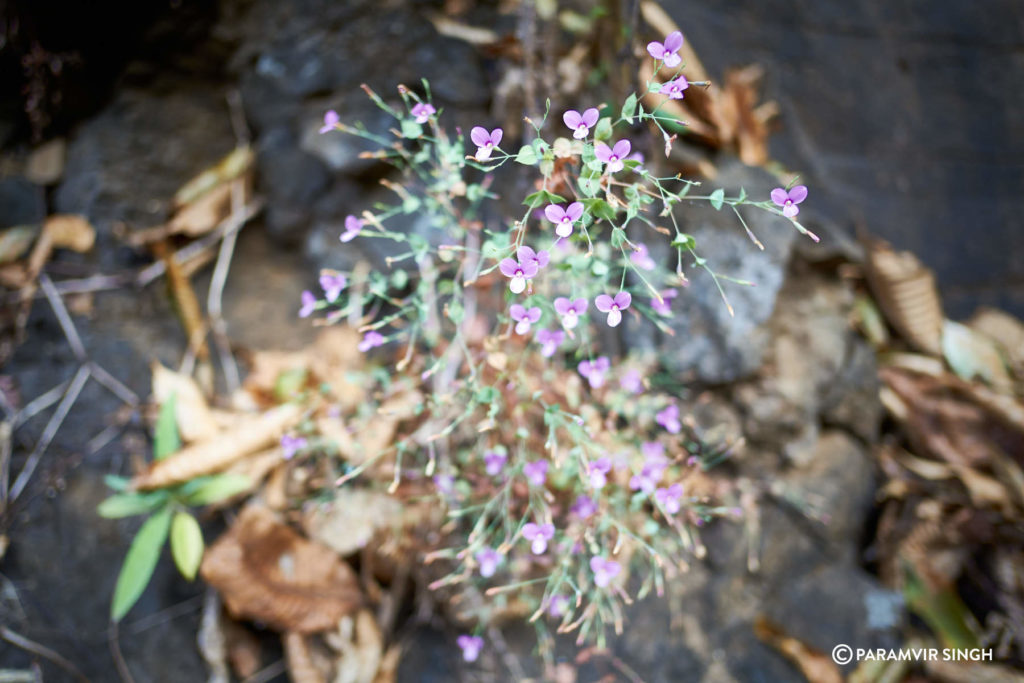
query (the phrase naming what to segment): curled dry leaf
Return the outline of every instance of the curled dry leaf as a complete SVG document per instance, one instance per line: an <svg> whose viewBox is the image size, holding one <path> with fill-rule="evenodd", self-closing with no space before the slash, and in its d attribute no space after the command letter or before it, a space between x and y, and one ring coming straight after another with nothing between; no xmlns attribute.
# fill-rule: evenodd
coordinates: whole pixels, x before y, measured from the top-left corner
<svg viewBox="0 0 1024 683"><path fill-rule="evenodd" d="M247 145L235 148L221 159L214 165L206 169L191 179L176 192L173 201L174 208L179 208L190 204L219 185L223 184L246 174L252 166L255 156L251 147Z"/></svg>
<svg viewBox="0 0 1024 683"><path fill-rule="evenodd" d="M80 253L84 253L90 251L94 245L96 236L95 229L82 215L59 214L48 217L44 224L44 233L49 235L53 247L67 249Z"/></svg>
<svg viewBox="0 0 1024 683"><path fill-rule="evenodd" d="M210 439L184 448L176 454L151 464L148 470L133 479L131 487L142 490L155 489L182 483L203 475L219 472L245 456L270 447L278 442L285 431L298 423L302 416L302 408L293 404L284 404L241 422L234 430L225 431Z"/></svg>
<svg viewBox="0 0 1024 683"><path fill-rule="evenodd" d="M266 623L283 632L312 633L335 629L341 618L356 611L362 603L362 595L355 575L349 566L340 560L334 551L305 539L263 507L251 505L244 508L230 529L207 550L201 568L201 577L221 592L225 604L232 615Z"/></svg>
<svg viewBox="0 0 1024 683"><path fill-rule="evenodd" d="M282 640L290 678L293 683L327 683L327 674L318 664L311 646L310 637L301 633L289 631L283 635Z"/></svg>
<svg viewBox="0 0 1024 683"><path fill-rule="evenodd" d="M863 237L866 251L865 271L870 288L890 324L915 349L936 356L942 355L942 338L944 319L941 301L933 272L924 266L912 252L897 252L887 243L881 240Z"/></svg>
<svg viewBox="0 0 1024 683"><path fill-rule="evenodd" d="M755 633L760 640L773 647L786 657L797 666L808 680L817 683L842 683L843 678L837 665L830 656L818 651L786 633L781 626L770 622L762 616L755 620L754 627Z"/></svg>
<svg viewBox="0 0 1024 683"><path fill-rule="evenodd" d="M974 331L984 335L998 344L1006 355L1008 362L1019 379L1024 379L1024 324L1018 319L1004 312L990 308L982 308L968 321L968 326Z"/></svg>
<svg viewBox="0 0 1024 683"><path fill-rule="evenodd" d="M954 373L962 379L969 381L978 377L1000 392L1007 393L1012 392L1012 382L999 350L995 343L986 336L975 332L972 328L946 319L943 326L942 345L944 357Z"/></svg>
<svg viewBox="0 0 1024 683"><path fill-rule="evenodd" d="M403 522L403 507L397 500L388 494L370 490L342 487L336 491L334 500L327 504L311 508L303 517L303 528L311 538L333 549L341 555L349 555L366 546L378 531L400 528Z"/></svg>
<svg viewBox="0 0 1024 683"><path fill-rule="evenodd" d="M383 638L375 618L370 611L363 609L354 618L346 617L342 620L337 631L333 633L326 634L325 638L329 646L339 653L335 668L337 672L333 683L374 683L380 672L383 659Z"/></svg>
<svg viewBox="0 0 1024 683"><path fill-rule="evenodd" d="M161 405L175 395L175 415L178 432L184 442L189 443L206 440L215 437L222 429L206 401L198 385L192 377L173 371L154 361L151 367L154 402Z"/></svg>

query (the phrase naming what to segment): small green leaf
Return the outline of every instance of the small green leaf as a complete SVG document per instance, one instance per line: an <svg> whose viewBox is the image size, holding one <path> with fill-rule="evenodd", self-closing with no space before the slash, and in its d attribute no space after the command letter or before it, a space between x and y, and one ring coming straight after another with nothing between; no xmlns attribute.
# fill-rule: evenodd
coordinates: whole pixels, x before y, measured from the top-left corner
<svg viewBox="0 0 1024 683"><path fill-rule="evenodd" d="M695 240L691 235L684 233L678 233L672 241L671 246L689 251L695 247Z"/></svg>
<svg viewBox="0 0 1024 683"><path fill-rule="evenodd" d="M395 271L391 276L390 280L391 282L391 286L399 290L403 289L408 285L409 277L407 270L400 269Z"/></svg>
<svg viewBox="0 0 1024 683"><path fill-rule="evenodd" d="M402 212L407 215L417 212L420 208L422 203L420 199L414 195L409 195L402 201Z"/></svg>
<svg viewBox="0 0 1024 683"><path fill-rule="evenodd" d="M151 512L167 501L168 495L166 491L155 491L146 493L130 492L122 492L109 497L100 503L97 509L99 516L108 519L122 518Z"/></svg>
<svg viewBox="0 0 1024 683"><path fill-rule="evenodd" d="M458 325L463 322L465 315L465 310L459 297L454 297L446 306L447 317L454 323Z"/></svg>
<svg viewBox="0 0 1024 683"><path fill-rule="evenodd" d="M130 479L128 478L115 475L104 475L104 481L107 486L113 490L118 492L125 491L128 487L130 483Z"/></svg>
<svg viewBox="0 0 1024 683"><path fill-rule="evenodd" d="M626 233L622 228L616 227L612 231L610 240L612 248L619 249L626 239Z"/></svg>
<svg viewBox="0 0 1024 683"><path fill-rule="evenodd" d="M534 165L537 161L537 152L532 146L526 145L521 148L515 158L515 162L525 165Z"/></svg>
<svg viewBox="0 0 1024 683"><path fill-rule="evenodd" d="M710 196L710 203L715 210L720 210L722 207L724 199L724 190L720 188L714 191Z"/></svg>
<svg viewBox="0 0 1024 683"><path fill-rule="evenodd" d="M599 120L595 128L595 139L600 140L607 140L611 138L612 134L612 122L610 117L604 117Z"/></svg>
<svg viewBox="0 0 1024 683"><path fill-rule="evenodd" d="M542 176L546 178L550 178L554 171L554 160L545 158L539 163L538 168Z"/></svg>
<svg viewBox="0 0 1024 683"><path fill-rule="evenodd" d="M737 200L737 203L742 203L746 200L747 196L745 189L741 187L739 193Z"/></svg>
<svg viewBox="0 0 1024 683"><path fill-rule="evenodd" d="M408 120L403 120L401 126L402 137L415 139L418 138L422 135L422 126L414 121Z"/></svg>
<svg viewBox="0 0 1024 683"><path fill-rule="evenodd" d="M631 93L626 100L621 111L621 117L631 124L632 122L632 118L636 109L637 101L635 93Z"/></svg>
<svg viewBox="0 0 1024 683"><path fill-rule="evenodd" d="M580 175L578 182L580 190L586 197L594 197L600 190L600 174L599 174L585 172Z"/></svg>
<svg viewBox="0 0 1024 683"><path fill-rule="evenodd" d="M294 368L282 371L276 378L273 389L273 394L276 401L283 402L288 401L293 399L300 394L307 384L308 376L308 370L301 368Z"/></svg>
<svg viewBox="0 0 1024 683"><path fill-rule="evenodd" d="M180 449L181 445L176 423L176 393L172 393L160 407L155 427L154 438L154 460L160 460Z"/></svg>
<svg viewBox="0 0 1024 683"><path fill-rule="evenodd" d="M165 507L146 520L134 538L125 558L118 577L111 606L111 619L116 622L121 620L141 596L149 582L159 558L161 549L168 536L171 520L171 510Z"/></svg>
<svg viewBox="0 0 1024 683"><path fill-rule="evenodd" d="M181 574L190 581L194 579L198 571L204 551L204 542L201 529L195 518L187 512L179 511L174 516L170 532L170 542L173 559Z"/></svg>
<svg viewBox="0 0 1024 683"><path fill-rule="evenodd" d="M581 200L586 208L587 213L599 219L612 220L616 217L616 209L603 199L597 198L586 198Z"/></svg>
<svg viewBox="0 0 1024 683"><path fill-rule="evenodd" d="M236 474L220 474L212 477L200 487L186 496L185 501L188 505L204 505L217 502L249 490L252 484L248 477Z"/></svg>
<svg viewBox="0 0 1024 683"><path fill-rule="evenodd" d="M552 203L558 204L566 202L566 199L558 195L545 190L540 190L529 195L525 198L523 204L533 207L540 206L541 204Z"/></svg>

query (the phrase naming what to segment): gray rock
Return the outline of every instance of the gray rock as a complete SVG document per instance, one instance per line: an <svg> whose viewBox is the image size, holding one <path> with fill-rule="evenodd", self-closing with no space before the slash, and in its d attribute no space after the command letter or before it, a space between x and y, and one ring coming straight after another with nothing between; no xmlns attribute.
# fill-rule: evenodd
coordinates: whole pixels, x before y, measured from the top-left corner
<svg viewBox="0 0 1024 683"><path fill-rule="evenodd" d="M24 178L18 176L0 179L0 228L41 223L46 215L45 197L42 188Z"/></svg>
<svg viewBox="0 0 1024 683"><path fill-rule="evenodd" d="M267 209L266 225L271 236L281 244L298 244L302 240L313 216L312 203L323 194L331 183L330 174L319 159L297 148L285 132L278 135L265 135L258 148L259 186L267 199Z"/></svg>
<svg viewBox="0 0 1024 683"><path fill-rule="evenodd" d="M723 281L722 285L736 315L731 316L712 278L703 269L689 268L685 271L692 283L678 298L677 315L670 321L676 336L664 338L661 343L661 361L672 371L684 377L689 376L706 383L725 383L750 375L760 367L767 338L762 326L771 317L797 232L786 220L758 210L743 210L745 220L766 247L763 253L754 246L733 213L727 210L716 211L702 202L685 204L677 209L677 216L686 232L695 238L698 253L716 273L756 283L754 287L739 286ZM707 186L724 188L730 196L743 187L751 197L766 197L778 183L766 172L734 163L722 167L718 178Z"/></svg>

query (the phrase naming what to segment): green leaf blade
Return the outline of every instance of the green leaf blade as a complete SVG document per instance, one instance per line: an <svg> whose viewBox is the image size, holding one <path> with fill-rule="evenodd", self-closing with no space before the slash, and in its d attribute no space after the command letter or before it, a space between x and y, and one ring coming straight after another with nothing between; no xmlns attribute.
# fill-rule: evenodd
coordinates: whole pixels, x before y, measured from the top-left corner
<svg viewBox="0 0 1024 683"><path fill-rule="evenodd" d="M195 517L185 511L179 511L174 516L170 531L170 540L172 556L181 574L190 581L194 580L200 566L205 547L201 529Z"/></svg>
<svg viewBox="0 0 1024 683"><path fill-rule="evenodd" d="M198 506L218 502L250 490L252 484L248 477L236 474L216 474L195 490L186 495L185 502L189 505Z"/></svg>
<svg viewBox="0 0 1024 683"><path fill-rule="evenodd" d="M160 407L154 431L154 459L159 460L163 459L180 449L181 444L176 423L176 393L172 393Z"/></svg>
<svg viewBox="0 0 1024 683"><path fill-rule="evenodd" d="M171 522L171 510L165 507L147 520L138 531L127 553L116 583L111 608L111 618L115 623L122 619L141 596L149 582L160 556L160 551L168 536Z"/></svg>

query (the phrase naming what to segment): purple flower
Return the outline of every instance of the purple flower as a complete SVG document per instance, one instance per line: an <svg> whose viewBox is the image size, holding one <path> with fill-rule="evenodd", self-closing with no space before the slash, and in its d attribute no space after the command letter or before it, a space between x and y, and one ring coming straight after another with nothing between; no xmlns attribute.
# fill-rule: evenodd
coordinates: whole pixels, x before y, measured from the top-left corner
<svg viewBox="0 0 1024 683"><path fill-rule="evenodd" d="M598 556L593 556L590 561L590 566L594 574L594 581L595 585L602 588L608 586L612 579L621 572L621 566L615 561Z"/></svg>
<svg viewBox="0 0 1024 683"><path fill-rule="evenodd" d="M559 297L554 300L554 307L556 312L561 318L563 326L567 329L574 329L578 324L578 317L586 312L588 305L588 301L584 298L578 298L573 300L563 297Z"/></svg>
<svg viewBox="0 0 1024 683"><path fill-rule="evenodd" d="M289 460L295 456L301 449L305 448L308 444L307 440L300 436L295 436L286 434L281 437L280 444L283 454L284 459Z"/></svg>
<svg viewBox="0 0 1024 683"><path fill-rule="evenodd" d="M522 529L522 535L526 540L531 542L531 550L533 554L538 555L542 554L546 551L548 542L553 538L555 529L553 525L549 523L540 525L531 522L524 525Z"/></svg>
<svg viewBox="0 0 1024 683"><path fill-rule="evenodd" d="M655 298L651 298L651 307L658 313L664 316L671 316L672 312L670 306L671 299L674 299L678 293L676 289L669 289L659 292L661 299Z"/></svg>
<svg viewBox="0 0 1024 683"><path fill-rule="evenodd" d="M622 317L621 311L629 308L631 303L631 295L627 292L619 292L614 298L606 294L598 295L595 299L595 305L598 310L602 312L608 313L607 324L611 327L616 327L621 323Z"/></svg>
<svg viewBox="0 0 1024 683"><path fill-rule="evenodd" d="M325 113L323 121L324 121L323 126L319 129L319 133L323 134L335 129L340 120L339 116L336 111L330 110Z"/></svg>
<svg viewBox="0 0 1024 683"><path fill-rule="evenodd" d="M436 110L432 104L420 102L412 107L411 112L415 119L416 123L422 124L427 122L430 116L436 113Z"/></svg>
<svg viewBox="0 0 1024 683"><path fill-rule="evenodd" d="M306 290L301 293L301 307L298 315L302 318L305 318L311 315L316 309L318 302L312 292Z"/></svg>
<svg viewBox="0 0 1024 683"><path fill-rule="evenodd" d="M654 270L657 266L654 260L650 257L648 249L644 243L639 243L630 256L630 260L640 269L649 271Z"/></svg>
<svg viewBox="0 0 1024 683"><path fill-rule="evenodd" d="M560 595L552 596L548 609L548 614L553 617L558 618L564 616L568 609L570 604L570 600L568 596Z"/></svg>
<svg viewBox="0 0 1024 683"><path fill-rule="evenodd" d="M620 379L620 384L621 388L630 393L635 394L643 393L643 379L641 373L635 369L629 369Z"/></svg>
<svg viewBox="0 0 1024 683"><path fill-rule="evenodd" d="M655 463L663 466L667 464L667 459L664 453L665 447L661 442L649 441L641 444L641 453L647 463Z"/></svg>
<svg viewBox="0 0 1024 683"><path fill-rule="evenodd" d="M531 484L538 487L544 485L548 468L548 461L541 460L527 463L523 466L523 473Z"/></svg>
<svg viewBox="0 0 1024 683"><path fill-rule="evenodd" d="M649 495L654 492L668 465L668 460L664 454L664 446L658 442L644 442L641 447L641 451L644 457L645 461L640 473L630 478L630 490L639 490Z"/></svg>
<svg viewBox="0 0 1024 683"><path fill-rule="evenodd" d="M606 170L610 173L618 172L624 168L623 160L630 155L631 145L628 139L624 139L615 143L613 147L609 148L605 143L598 142L595 147L595 152L596 158L606 164Z"/></svg>
<svg viewBox="0 0 1024 683"><path fill-rule="evenodd" d="M556 224L555 233L561 237L567 237L571 235L573 230L573 224L581 218L583 214L584 208L583 204L579 202L573 202L563 209L560 205L551 204L546 207L544 212L549 221Z"/></svg>
<svg viewBox="0 0 1024 683"><path fill-rule="evenodd" d="M433 477L433 481L439 492L445 495L451 495L455 493L455 479L453 475L449 474L438 474Z"/></svg>
<svg viewBox="0 0 1024 683"><path fill-rule="evenodd" d="M675 404L671 404L656 414L656 422L672 434L678 434L681 430L681 424L679 418L679 407Z"/></svg>
<svg viewBox="0 0 1024 683"><path fill-rule="evenodd" d="M366 352L373 348L381 346L385 343L385 338L379 332L372 330L365 333L363 340L358 344L358 350L362 352Z"/></svg>
<svg viewBox="0 0 1024 683"><path fill-rule="evenodd" d="M600 388L605 383L605 376L610 367L610 360L605 356L601 356L592 361L586 360L579 363L578 368L579 374L588 379L591 388Z"/></svg>
<svg viewBox="0 0 1024 683"><path fill-rule="evenodd" d="M782 212L784 216L791 218L795 217L799 212L797 205L801 203L806 199L808 192L806 186L800 185L794 187L788 191L783 188L777 188L771 191L771 200L777 205L783 207Z"/></svg>
<svg viewBox="0 0 1024 683"><path fill-rule="evenodd" d="M684 91L690 86L687 80L684 76L680 75L678 77L661 85L659 92L664 95L666 95L671 99L684 99Z"/></svg>
<svg viewBox="0 0 1024 683"><path fill-rule="evenodd" d="M681 63L681 57L677 54L683 43L683 37L681 32L676 31L667 36L664 43L653 41L647 45L647 51L654 59L663 61L666 67L673 68L677 66Z"/></svg>
<svg viewBox="0 0 1024 683"><path fill-rule="evenodd" d="M683 489L682 484L676 483L667 488L658 488L654 495L656 501L662 507L666 514L671 515L678 513L681 508L680 502L683 495Z"/></svg>
<svg viewBox="0 0 1024 683"><path fill-rule="evenodd" d="M496 451L489 451L485 453L483 458L487 474L491 476L496 476L500 474L507 460L507 454Z"/></svg>
<svg viewBox="0 0 1024 683"><path fill-rule="evenodd" d="M540 268L546 266L550 259L549 253L544 250L536 252L530 247L524 245L517 248L517 259L505 258L499 264L500 271L507 277L511 279L509 287L512 292L517 294L522 292L526 287L527 281L536 276Z"/></svg>
<svg viewBox="0 0 1024 683"><path fill-rule="evenodd" d="M352 215L348 215L345 220L345 232L340 235L340 241L346 243L358 236L362 229L364 224L362 220Z"/></svg>
<svg viewBox="0 0 1024 683"><path fill-rule="evenodd" d="M603 457L589 464L587 471L588 479L591 487L595 489L602 489L607 483L607 474L611 469L612 465L610 457Z"/></svg>
<svg viewBox="0 0 1024 683"><path fill-rule="evenodd" d="M538 322L541 316L541 309L535 306L528 309L519 304L513 304L510 308L510 317L516 322L515 331L517 334L524 335L530 331L532 324Z"/></svg>
<svg viewBox="0 0 1024 683"><path fill-rule="evenodd" d="M577 139L585 139L589 133L589 129L595 125L599 118L599 111L595 108L588 108L581 114L575 110L568 110L563 115L563 120L567 127L574 131L573 137Z"/></svg>
<svg viewBox="0 0 1024 683"><path fill-rule="evenodd" d="M543 345L541 352L543 357L548 358L554 355L558 348L563 342L565 338L565 333L560 330L554 330L540 329L536 335L536 340Z"/></svg>
<svg viewBox="0 0 1024 683"><path fill-rule="evenodd" d="M327 301L332 303L337 300L341 292L347 285L347 279L343 274L331 271L323 271L320 276L319 281L321 288L324 290Z"/></svg>
<svg viewBox="0 0 1024 683"><path fill-rule="evenodd" d="M472 129L470 136L472 141L478 148L475 157L477 161L485 161L489 159L494 147L498 146L503 136L503 132L501 128L497 128L489 133L484 127L477 126Z"/></svg>
<svg viewBox="0 0 1024 683"><path fill-rule="evenodd" d="M597 506L593 499L585 495L579 495L574 503L570 508L570 512L576 515L581 519L586 520L597 512Z"/></svg>
<svg viewBox="0 0 1024 683"><path fill-rule="evenodd" d="M494 575L498 567L502 562L504 557L501 553L494 549L487 547L477 552L475 557L479 565L481 577L488 578Z"/></svg>
<svg viewBox="0 0 1024 683"><path fill-rule="evenodd" d="M482 637L463 634L457 637L457 645L461 648L463 655L463 659L467 662L473 662L477 660L484 644Z"/></svg>

